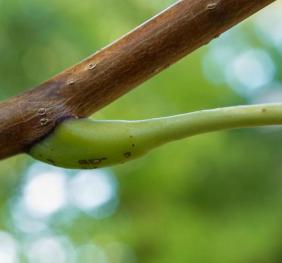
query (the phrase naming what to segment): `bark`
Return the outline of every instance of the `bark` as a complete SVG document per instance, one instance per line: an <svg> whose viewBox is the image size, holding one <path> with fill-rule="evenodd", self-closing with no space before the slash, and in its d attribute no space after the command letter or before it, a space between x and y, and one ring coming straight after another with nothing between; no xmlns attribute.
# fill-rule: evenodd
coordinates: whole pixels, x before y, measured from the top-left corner
<svg viewBox="0 0 282 263"><path fill-rule="evenodd" d="M66 70L35 88L0 104L0 159L5 158L23 152L47 135L63 120L67 118L78 118L88 116L116 99L201 46L208 43L213 39L233 26L274 1L273 0L181 0L172 6L113 43L76 65Z"/></svg>

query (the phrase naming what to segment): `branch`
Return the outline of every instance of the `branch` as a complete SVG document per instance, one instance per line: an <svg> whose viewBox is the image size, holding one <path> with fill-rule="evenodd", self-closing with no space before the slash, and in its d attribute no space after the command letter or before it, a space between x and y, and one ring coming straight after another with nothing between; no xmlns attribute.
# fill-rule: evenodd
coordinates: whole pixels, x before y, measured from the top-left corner
<svg viewBox="0 0 282 263"><path fill-rule="evenodd" d="M228 29L275 0L181 0L169 8L115 42L80 63L68 69L35 88L0 104L0 159L25 151L52 131L58 123L67 118L79 118L88 116L98 110L164 69L189 53L207 43Z"/></svg>

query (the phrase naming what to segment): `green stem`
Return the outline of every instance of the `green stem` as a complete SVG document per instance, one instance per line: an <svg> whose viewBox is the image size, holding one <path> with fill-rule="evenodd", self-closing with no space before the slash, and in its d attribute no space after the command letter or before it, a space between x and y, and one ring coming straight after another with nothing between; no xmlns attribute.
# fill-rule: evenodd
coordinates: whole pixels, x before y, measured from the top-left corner
<svg viewBox="0 0 282 263"><path fill-rule="evenodd" d="M159 118L141 121L137 122L142 126L150 128L150 135L156 137L161 138L161 143L176 140L195 135L210 132L228 129L239 128L273 125L282 125L282 104L263 104L261 105L239 106L220 108L209 110L205 110L189 113L168 117Z"/></svg>
<svg viewBox="0 0 282 263"><path fill-rule="evenodd" d="M59 166L70 168L84 168L86 169L95 168L117 164L137 158L145 154L152 149L158 146L168 142L203 133L227 129L282 124L282 104L266 104L264 105L240 106L214 109L201 111L168 117L158 118L146 120L132 121L93 121L88 119L72 120L66 121L57 127L51 135L34 146L29 153L34 157L40 160Z"/></svg>

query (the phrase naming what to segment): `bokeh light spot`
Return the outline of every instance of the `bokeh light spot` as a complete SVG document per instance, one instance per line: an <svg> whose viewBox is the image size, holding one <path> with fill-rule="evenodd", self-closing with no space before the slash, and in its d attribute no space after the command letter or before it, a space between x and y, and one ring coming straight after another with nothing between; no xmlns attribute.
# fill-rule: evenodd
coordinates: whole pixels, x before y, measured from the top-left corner
<svg viewBox="0 0 282 263"><path fill-rule="evenodd" d="M17 243L15 239L8 233L4 232L0 232L0 262L3 263L16 263L18 262Z"/></svg>
<svg viewBox="0 0 282 263"><path fill-rule="evenodd" d="M29 245L27 253L28 259L30 263L69 263L69 259L70 259L72 255L68 255L68 253L72 254L70 248L65 246L64 238L62 238L54 236L51 236L47 237L43 237L39 239L34 241Z"/></svg>
<svg viewBox="0 0 282 263"><path fill-rule="evenodd" d="M108 171L102 170L97 170L95 171L82 171L80 172L70 180L69 187L70 198L75 206L83 211L88 212L94 214L108 204L115 201L117 198L117 183L115 179Z"/></svg>
<svg viewBox="0 0 282 263"><path fill-rule="evenodd" d="M23 196L25 205L28 211L34 215L40 217L45 217L50 215L56 212L66 204L66 179L64 173L49 171L43 171L30 178L24 188L24 192Z"/></svg>
<svg viewBox="0 0 282 263"><path fill-rule="evenodd" d="M227 81L232 88L243 95L248 95L253 93L258 90L264 88L268 84L273 81L276 69L274 64L270 56L264 50L258 49L250 49L252 50L247 50L236 56L228 65L225 72Z"/></svg>
<svg viewBox="0 0 282 263"><path fill-rule="evenodd" d="M278 49L282 55L282 30L281 23L282 25L281 6L282 8L281 2L277 2L276 4L276 8L267 8L255 16L255 28L258 36L262 41L263 42L271 45Z"/></svg>
<svg viewBox="0 0 282 263"><path fill-rule="evenodd" d="M89 263L95 263L93 262L102 263L107 263L108 261L107 256L104 250L100 247L93 244L87 244L82 246L77 249L77 260L78 262Z"/></svg>

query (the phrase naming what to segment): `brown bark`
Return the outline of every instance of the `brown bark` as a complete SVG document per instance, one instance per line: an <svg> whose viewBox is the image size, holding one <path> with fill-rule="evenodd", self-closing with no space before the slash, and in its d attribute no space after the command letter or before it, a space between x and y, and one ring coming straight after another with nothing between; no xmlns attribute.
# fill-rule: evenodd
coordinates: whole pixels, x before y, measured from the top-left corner
<svg viewBox="0 0 282 263"><path fill-rule="evenodd" d="M4 158L24 151L36 142L48 134L62 120L69 117L86 117L119 97L191 52L212 40L223 32L272 2L274 0L182 0L137 28L112 44L106 47L80 63L68 69L35 88L0 104L0 158Z"/></svg>

